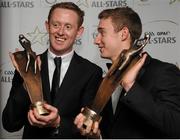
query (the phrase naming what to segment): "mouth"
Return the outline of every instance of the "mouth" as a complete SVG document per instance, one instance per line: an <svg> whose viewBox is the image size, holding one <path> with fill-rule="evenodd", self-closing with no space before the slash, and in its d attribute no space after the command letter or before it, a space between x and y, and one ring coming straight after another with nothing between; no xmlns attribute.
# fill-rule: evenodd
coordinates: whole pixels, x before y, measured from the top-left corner
<svg viewBox="0 0 180 140"><path fill-rule="evenodd" d="M55 40L60 43L62 43L66 41L67 39L63 37L55 36Z"/></svg>
<svg viewBox="0 0 180 140"><path fill-rule="evenodd" d="M99 46L99 50L102 51L104 48L105 47Z"/></svg>
<svg viewBox="0 0 180 140"><path fill-rule="evenodd" d="M104 53L103 48L99 48L99 51L102 55L103 51Z"/></svg>

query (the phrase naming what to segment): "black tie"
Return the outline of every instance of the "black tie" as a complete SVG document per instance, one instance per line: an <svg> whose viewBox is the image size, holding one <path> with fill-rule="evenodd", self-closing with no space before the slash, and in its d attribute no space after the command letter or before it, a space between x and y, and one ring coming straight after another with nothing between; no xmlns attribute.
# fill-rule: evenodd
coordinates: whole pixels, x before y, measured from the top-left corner
<svg viewBox="0 0 180 140"><path fill-rule="evenodd" d="M56 67L53 75L52 83L52 87L51 92L52 101L53 103L56 94L57 94L59 87L60 77L61 63L61 57L56 57L55 56L54 61Z"/></svg>

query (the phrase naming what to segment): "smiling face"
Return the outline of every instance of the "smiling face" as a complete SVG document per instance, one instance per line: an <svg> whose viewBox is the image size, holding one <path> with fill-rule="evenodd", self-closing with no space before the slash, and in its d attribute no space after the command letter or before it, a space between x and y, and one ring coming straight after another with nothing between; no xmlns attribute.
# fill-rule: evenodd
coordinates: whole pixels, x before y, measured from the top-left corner
<svg viewBox="0 0 180 140"><path fill-rule="evenodd" d="M111 18L106 18L108 19L101 19L98 26L98 34L95 39L94 42L100 49L101 57L104 58L109 59L113 61L116 59L122 50L123 48L121 46L122 42L121 37L122 34L121 31L116 32L114 29Z"/></svg>
<svg viewBox="0 0 180 140"><path fill-rule="evenodd" d="M101 57L109 59L113 62L114 61L115 61L122 51L122 50L126 49L126 50L133 46L134 41L140 37L142 30L142 25L141 20L139 16L134 10L129 7L119 7L111 9L106 9L102 11L99 13L98 18L100 19L98 27L98 34L96 38L95 39L94 43L99 46L101 54Z"/></svg>
<svg viewBox="0 0 180 140"><path fill-rule="evenodd" d="M50 49L54 54L59 55L65 54L71 51L73 47L73 45L77 37L80 37L83 32L83 27L81 26L80 28L78 25L78 14L73 11L68 9L62 8L56 8L52 13L51 17L50 17L49 21L46 21L46 27L47 31L49 34L50 45Z"/></svg>

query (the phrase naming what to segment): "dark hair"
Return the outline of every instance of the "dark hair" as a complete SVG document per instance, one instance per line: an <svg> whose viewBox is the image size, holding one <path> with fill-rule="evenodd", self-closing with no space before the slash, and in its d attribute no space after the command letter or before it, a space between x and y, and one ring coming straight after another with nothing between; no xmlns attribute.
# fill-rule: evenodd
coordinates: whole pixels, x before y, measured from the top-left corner
<svg viewBox="0 0 180 140"><path fill-rule="evenodd" d="M72 10L77 13L78 17L79 17L78 24L79 28L83 23L84 19L84 11L81 10L77 5L72 2L60 2L62 3L57 3L52 6L49 12L48 19L49 22L53 11L57 8L62 8Z"/></svg>
<svg viewBox="0 0 180 140"><path fill-rule="evenodd" d="M120 31L123 27L127 27L128 28L131 35L132 43L136 40L134 39L139 39L141 35L142 31L142 25L141 20L138 14L133 10L129 7L117 7L119 8L109 9L104 10L99 14L98 18L100 19L104 19L111 18L112 20L113 26L116 32Z"/></svg>

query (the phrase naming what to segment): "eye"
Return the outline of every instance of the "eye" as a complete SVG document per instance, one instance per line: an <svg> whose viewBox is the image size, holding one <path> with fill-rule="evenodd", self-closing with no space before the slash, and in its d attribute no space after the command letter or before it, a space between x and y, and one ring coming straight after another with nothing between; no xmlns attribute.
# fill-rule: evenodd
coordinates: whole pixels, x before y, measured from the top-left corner
<svg viewBox="0 0 180 140"><path fill-rule="evenodd" d="M72 26L68 24L67 26L66 24L66 29L69 30L73 27Z"/></svg>
<svg viewBox="0 0 180 140"><path fill-rule="evenodd" d="M100 32L99 32L101 36L104 36L106 34L104 33L106 32L102 31Z"/></svg>
<svg viewBox="0 0 180 140"><path fill-rule="evenodd" d="M101 28L98 29L98 34L102 36L105 36L105 32L106 34L105 30L104 30Z"/></svg>
<svg viewBox="0 0 180 140"><path fill-rule="evenodd" d="M59 28L60 25L56 22L52 22L52 26L55 28Z"/></svg>

